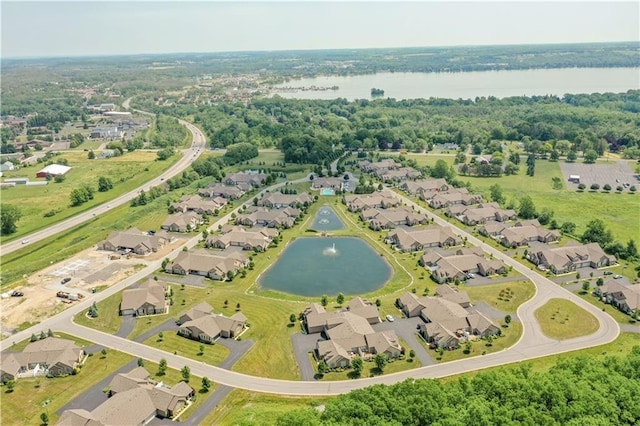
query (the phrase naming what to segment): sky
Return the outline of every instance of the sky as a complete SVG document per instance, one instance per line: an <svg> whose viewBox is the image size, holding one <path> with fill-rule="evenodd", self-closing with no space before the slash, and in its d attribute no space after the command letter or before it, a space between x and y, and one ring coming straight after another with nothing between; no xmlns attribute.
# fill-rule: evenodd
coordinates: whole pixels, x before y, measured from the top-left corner
<svg viewBox="0 0 640 426"><path fill-rule="evenodd" d="M147 1L14 1L1 0L0 4L1 22L1 56L5 58L22 57L90 56L150 53L202 52L397 47L632 41L640 41L640 1L526 1L514 0L506 2L472 1L420 1L398 2L372 1L197 1L193 2Z"/></svg>

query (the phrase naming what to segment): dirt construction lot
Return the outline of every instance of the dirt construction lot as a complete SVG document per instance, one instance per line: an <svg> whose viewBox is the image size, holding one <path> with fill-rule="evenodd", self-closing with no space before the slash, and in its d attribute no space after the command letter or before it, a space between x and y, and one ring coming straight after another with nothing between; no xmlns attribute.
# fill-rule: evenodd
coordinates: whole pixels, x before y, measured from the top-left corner
<svg viewBox="0 0 640 426"><path fill-rule="evenodd" d="M113 252L99 251L94 247L84 251L70 259L53 265L26 278L28 284L8 290L9 295L14 289L24 293L24 297L9 297L4 293L0 304L0 321L2 338L8 337L22 324L39 322L63 310L74 302L56 296L57 291L62 291L80 296L90 297L93 287L99 291L120 281L131 275L136 271L148 265L150 261L161 259L184 242L184 238L179 238L173 242L167 245L160 251L144 257L140 256L123 257L115 256ZM67 283L62 283L63 279L69 279Z"/></svg>

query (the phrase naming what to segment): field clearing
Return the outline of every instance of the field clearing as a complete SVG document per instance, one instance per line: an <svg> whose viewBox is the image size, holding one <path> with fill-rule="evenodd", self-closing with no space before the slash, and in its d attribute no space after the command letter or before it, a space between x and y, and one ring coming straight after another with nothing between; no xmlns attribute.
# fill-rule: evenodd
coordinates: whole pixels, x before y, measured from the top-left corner
<svg viewBox="0 0 640 426"><path fill-rule="evenodd" d="M461 289L468 293L471 300L474 303L479 300L484 301L492 307L506 313L515 313L517 309L520 305L534 296L535 292L535 287L532 282L528 281L520 281L486 285L474 287L465 286Z"/></svg>
<svg viewBox="0 0 640 426"><path fill-rule="evenodd" d="M17 232L2 238L3 243L44 228L113 199L120 195L130 191L150 180L167 169L178 159L178 154L165 162L156 161L157 153L137 151L118 157L99 160L88 160L86 152L67 152L56 158L66 158L72 169L61 183L50 182L47 186L19 187L1 189L2 205L10 204L20 206L22 217L17 224ZM70 193L84 184L88 184L96 190L93 200L76 207L70 207ZM40 170L39 166L22 169L7 173L4 177L28 177L35 180L35 173ZM110 177L114 188L106 192L97 192L97 181L100 176ZM51 211L57 212L52 216L44 218L44 214Z"/></svg>
<svg viewBox="0 0 640 426"><path fill-rule="evenodd" d="M119 314L119 309L122 298L122 292L119 292L97 303L98 317L96 318L92 318L87 315L88 309L81 312L74 317L74 322L80 325L91 328L97 329L110 334L116 334L120 328L123 318Z"/></svg>
<svg viewBox="0 0 640 426"><path fill-rule="evenodd" d="M149 346L185 357L211 365L218 365L224 361L230 354L230 350L224 346L217 344L204 344L204 350L202 355L200 355L200 347L201 343L178 335L175 331L165 331L161 340L157 334L142 342Z"/></svg>
<svg viewBox="0 0 640 426"><path fill-rule="evenodd" d="M567 300L563 299L550 299L546 304L536 310L534 314L540 325L543 333L551 338L561 340L588 335L594 333L599 327L597 319L593 315Z"/></svg>

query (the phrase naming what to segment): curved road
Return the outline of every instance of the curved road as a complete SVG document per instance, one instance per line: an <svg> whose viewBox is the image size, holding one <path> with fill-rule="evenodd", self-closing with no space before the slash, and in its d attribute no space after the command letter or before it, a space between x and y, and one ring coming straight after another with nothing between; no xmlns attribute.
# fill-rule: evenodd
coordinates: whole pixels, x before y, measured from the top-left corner
<svg viewBox="0 0 640 426"><path fill-rule="evenodd" d="M537 290L534 297L519 307L517 314L523 325L523 336L514 346L497 353L429 366L398 373L356 380L328 382L316 381L295 381L271 379L252 376L227 370L163 351L112 335L78 325L73 322L73 316L87 308L95 301L101 300L147 276L161 266L158 260L136 274L100 293L91 296L77 305L39 324L0 342L0 350L7 349L12 343L26 339L32 334L49 328L71 334L135 356L158 362L161 358L165 358L171 367L179 369L188 364L193 374L208 377L223 385L253 391L287 395L336 395L375 384L391 384L408 379L442 377L526 360L609 343L617 337L620 331L619 325L607 314L544 277L462 230L457 229L458 233L467 237L469 241L479 246L533 281ZM590 335L562 341L551 339L543 335L534 315L534 311L549 299L558 297L570 300L594 315L600 323L598 331ZM449 223L406 198L401 196L404 202L434 218L437 223L445 225ZM231 217L231 212L210 227L212 230ZM185 245L192 248L200 237L195 237ZM176 256L180 248L174 251L169 257ZM282 184L267 188L273 190Z"/></svg>
<svg viewBox="0 0 640 426"><path fill-rule="evenodd" d="M4 255L25 247L38 241L48 238L66 230L79 225L97 216L106 212L114 207L127 203L137 196L141 190L147 190L151 187L160 184L163 180L168 179L180 173L184 170L205 150L206 144L206 139L203 133L195 126L183 120L178 120L193 134L193 141L191 147L181 151L183 155L181 159L162 174L156 177L137 188L112 200L90 209L61 222L13 241L3 244L0 248L0 253ZM131 97L123 103L124 108L129 108L129 104ZM154 115L150 113L138 110L133 110L137 112L148 115ZM28 241L24 244L21 242Z"/></svg>

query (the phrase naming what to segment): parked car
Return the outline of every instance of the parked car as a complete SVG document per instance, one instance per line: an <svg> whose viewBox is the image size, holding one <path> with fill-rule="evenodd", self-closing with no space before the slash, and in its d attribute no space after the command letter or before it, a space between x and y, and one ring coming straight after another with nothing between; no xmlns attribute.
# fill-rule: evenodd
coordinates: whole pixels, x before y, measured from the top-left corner
<svg viewBox="0 0 640 426"><path fill-rule="evenodd" d="M71 278L69 277L65 277L67 278L62 279L61 284L63 284L63 285L69 282L70 280L71 282Z"/></svg>
<svg viewBox="0 0 640 426"><path fill-rule="evenodd" d="M12 297L20 297L24 296L24 293L20 291L16 291L18 290L14 291L11 294Z"/></svg>
<svg viewBox="0 0 640 426"><path fill-rule="evenodd" d="M604 273L602 274L607 275L612 275L612 272L610 271L604 271Z"/></svg>
<svg viewBox="0 0 640 426"><path fill-rule="evenodd" d="M613 278L615 279L619 279L623 278L622 275L615 274Z"/></svg>
<svg viewBox="0 0 640 426"><path fill-rule="evenodd" d="M392 315L386 315L386 317L387 321L392 322L394 322L394 319Z"/></svg>
<svg viewBox="0 0 640 426"><path fill-rule="evenodd" d="M23 245L28 243L30 241L26 239L24 240L23 241L22 239L21 244L23 244Z"/></svg>

